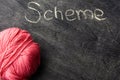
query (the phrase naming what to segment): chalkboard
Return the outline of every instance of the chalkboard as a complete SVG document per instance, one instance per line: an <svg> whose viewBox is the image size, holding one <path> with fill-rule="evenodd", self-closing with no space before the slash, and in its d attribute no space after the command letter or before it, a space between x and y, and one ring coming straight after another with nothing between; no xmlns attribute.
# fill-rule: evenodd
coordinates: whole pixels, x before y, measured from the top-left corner
<svg viewBox="0 0 120 80"><path fill-rule="evenodd" d="M0 0L0 29L1 31L7 28L12 27L18 27L29 31L31 34L35 42L39 43L41 47L41 64L37 71L30 79L31 80L119 80L120 78L120 0ZM80 11L80 14L75 12Z"/></svg>

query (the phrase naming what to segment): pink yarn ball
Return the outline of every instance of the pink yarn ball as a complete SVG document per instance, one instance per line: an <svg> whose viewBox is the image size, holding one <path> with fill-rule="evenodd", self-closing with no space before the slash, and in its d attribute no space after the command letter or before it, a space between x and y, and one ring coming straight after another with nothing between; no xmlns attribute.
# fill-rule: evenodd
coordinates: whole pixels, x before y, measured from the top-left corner
<svg viewBox="0 0 120 80"><path fill-rule="evenodd" d="M10 28L5 30L1 32L0 33L0 76L2 80L27 80L37 69L40 63L40 49L37 43L34 42L31 36L26 30L22 30L18 28L17 28L13 27L15 28Z"/></svg>

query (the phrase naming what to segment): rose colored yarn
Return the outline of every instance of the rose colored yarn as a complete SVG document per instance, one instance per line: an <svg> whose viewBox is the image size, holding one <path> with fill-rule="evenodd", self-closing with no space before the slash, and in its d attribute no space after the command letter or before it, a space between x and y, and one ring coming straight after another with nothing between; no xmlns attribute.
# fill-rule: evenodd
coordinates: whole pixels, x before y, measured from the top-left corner
<svg viewBox="0 0 120 80"><path fill-rule="evenodd" d="M37 43L33 42L31 35L25 30L22 30L18 28L10 28L5 30L1 32L0 33L0 75L2 80L26 80L35 72L38 67L40 63L40 49Z"/></svg>

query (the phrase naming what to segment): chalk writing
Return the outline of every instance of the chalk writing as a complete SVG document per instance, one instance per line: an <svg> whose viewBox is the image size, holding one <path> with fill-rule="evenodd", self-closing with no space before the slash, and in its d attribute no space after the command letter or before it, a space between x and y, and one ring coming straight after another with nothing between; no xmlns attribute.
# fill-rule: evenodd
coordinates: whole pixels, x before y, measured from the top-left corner
<svg viewBox="0 0 120 80"><path fill-rule="evenodd" d="M25 14L25 18L28 22L33 23L37 23L41 20L42 16L41 13L43 13L43 18L48 21L52 20L56 18L57 19L71 21L80 20L78 21L83 20L87 20L85 19L94 20L101 21L106 20L106 17L104 17L104 13L103 10L96 8L98 9L93 10L87 9L83 10L81 9L77 10L73 9L68 9L64 11L64 12L59 9L58 8L57 6L53 7L55 8L51 10L49 9L43 12L40 11L35 8L36 7L34 7L30 5L35 5L40 8L40 4L36 2L32 2L34 1L30 2L29 2L27 6L29 10L31 10L37 13L38 15L38 16L37 20L33 20L29 18L30 17Z"/></svg>

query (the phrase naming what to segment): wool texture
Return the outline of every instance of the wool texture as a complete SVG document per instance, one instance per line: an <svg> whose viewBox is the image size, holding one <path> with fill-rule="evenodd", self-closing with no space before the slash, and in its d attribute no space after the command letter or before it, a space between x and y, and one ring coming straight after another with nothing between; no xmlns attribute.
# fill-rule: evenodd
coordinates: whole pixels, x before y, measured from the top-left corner
<svg viewBox="0 0 120 80"><path fill-rule="evenodd" d="M38 44L34 42L29 32L25 30L20 29L20 28L13 27L2 31L1 33L0 31L0 76L1 80L27 80L37 69L40 64L40 48Z"/></svg>

